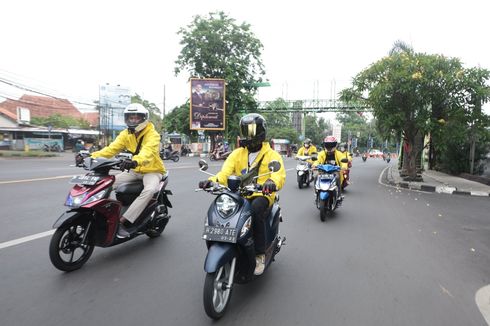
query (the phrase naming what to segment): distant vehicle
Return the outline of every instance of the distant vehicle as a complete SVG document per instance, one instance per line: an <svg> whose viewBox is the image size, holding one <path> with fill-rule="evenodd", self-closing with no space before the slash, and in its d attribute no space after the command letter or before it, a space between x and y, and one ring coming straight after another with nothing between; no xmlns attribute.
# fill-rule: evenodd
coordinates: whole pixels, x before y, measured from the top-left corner
<svg viewBox="0 0 490 326"><path fill-rule="evenodd" d="M383 157L383 152L377 149L370 149L368 154L370 158L371 157Z"/></svg>

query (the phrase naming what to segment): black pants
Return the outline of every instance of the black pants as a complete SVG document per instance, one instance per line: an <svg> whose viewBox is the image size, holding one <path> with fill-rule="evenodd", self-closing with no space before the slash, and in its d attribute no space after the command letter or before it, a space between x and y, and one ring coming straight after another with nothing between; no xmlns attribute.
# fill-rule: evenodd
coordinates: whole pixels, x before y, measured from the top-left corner
<svg viewBox="0 0 490 326"><path fill-rule="evenodd" d="M266 245L265 243L266 221L268 213L269 202L266 197L258 196L251 199L252 213L252 222L254 235L254 239L256 254L265 254Z"/></svg>

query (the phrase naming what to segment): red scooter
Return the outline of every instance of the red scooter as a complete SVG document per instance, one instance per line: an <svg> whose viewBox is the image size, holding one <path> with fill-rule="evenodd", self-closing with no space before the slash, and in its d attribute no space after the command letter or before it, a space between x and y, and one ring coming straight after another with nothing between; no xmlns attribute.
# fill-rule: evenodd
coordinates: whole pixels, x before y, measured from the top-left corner
<svg viewBox="0 0 490 326"><path fill-rule="evenodd" d="M95 246L102 247L110 247L125 242L143 234L151 238L160 236L171 217L168 213L168 208L172 206L167 196L172 194L170 190L165 189L168 182L168 174L164 175L160 183L159 189L155 194L136 222L134 227L129 230L130 236L125 238L117 237L120 216L139 195L143 188L142 181L134 182L120 185L116 192L116 200L109 198L116 177L109 174L110 170L119 170L123 159L119 158L111 159L100 158L94 159L87 157L82 164L85 169L89 171L85 176L74 176L70 182L75 184L66 198L65 205L69 209L60 216L53 226L56 230L51 239L49 249L49 254L52 264L60 270L68 272L81 268L91 255Z"/></svg>

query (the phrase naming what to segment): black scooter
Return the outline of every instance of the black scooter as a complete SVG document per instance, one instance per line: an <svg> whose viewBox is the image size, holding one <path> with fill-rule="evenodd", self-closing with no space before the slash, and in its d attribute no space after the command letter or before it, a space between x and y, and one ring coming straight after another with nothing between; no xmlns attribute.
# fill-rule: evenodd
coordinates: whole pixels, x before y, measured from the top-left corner
<svg viewBox="0 0 490 326"><path fill-rule="evenodd" d="M213 319L218 319L223 316L230 300L234 283L246 283L258 277L254 275L256 262L252 228L251 203L243 197L261 191L261 186L255 183L259 176L255 177L252 184L245 186L241 186L241 179L237 176L229 176L228 181L228 188L218 184L203 190L216 196L208 210L203 235L208 251L204 266L206 274L203 292L203 301L206 314ZM279 236L279 224L282 220L280 209L277 196L276 201L270 209L266 225L266 248L265 271L285 243L286 238ZM279 170L281 165L279 161L271 161L268 166L270 171L266 175ZM204 160L200 160L199 164L201 172L207 170L208 166Z"/></svg>

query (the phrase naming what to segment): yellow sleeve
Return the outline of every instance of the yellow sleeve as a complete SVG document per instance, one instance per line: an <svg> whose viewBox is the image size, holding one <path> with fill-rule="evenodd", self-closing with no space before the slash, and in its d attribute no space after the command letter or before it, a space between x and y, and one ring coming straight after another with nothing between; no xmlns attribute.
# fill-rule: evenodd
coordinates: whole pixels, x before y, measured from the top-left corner
<svg viewBox="0 0 490 326"><path fill-rule="evenodd" d="M320 151L317 157L317 160L313 162L313 166L317 166L319 164L324 164L321 162L324 162L326 157L326 155L325 151L321 151L321 153Z"/></svg>
<svg viewBox="0 0 490 326"><path fill-rule="evenodd" d="M235 165L237 162L239 158L238 151L234 150L228 157L225 161L220 171L216 175L209 178L209 180L213 181L214 182L218 182L223 185L227 185L227 180L229 176L233 175L233 174L235 170Z"/></svg>
<svg viewBox="0 0 490 326"><path fill-rule="evenodd" d="M279 190L284 186L286 178L286 171L284 165L283 160L281 155L274 151L275 152L271 155L271 159L270 161L276 160L280 162L281 166L281 168L277 171L271 174L269 178L276 184L277 190Z"/></svg>
<svg viewBox="0 0 490 326"><path fill-rule="evenodd" d="M124 131L119 133L119 134L113 142L107 146L100 150L92 153L91 156L93 158L102 157L106 158L110 158L114 156L127 148L126 143L126 137L123 135Z"/></svg>
<svg viewBox="0 0 490 326"><path fill-rule="evenodd" d="M302 156L304 155L304 151L305 149L306 148L302 147L298 150L297 155L298 156Z"/></svg>

